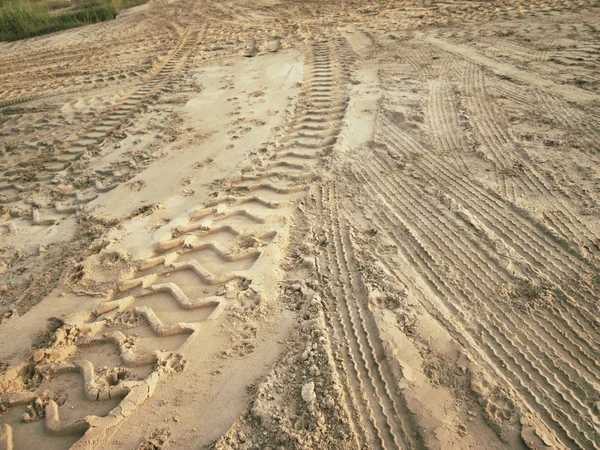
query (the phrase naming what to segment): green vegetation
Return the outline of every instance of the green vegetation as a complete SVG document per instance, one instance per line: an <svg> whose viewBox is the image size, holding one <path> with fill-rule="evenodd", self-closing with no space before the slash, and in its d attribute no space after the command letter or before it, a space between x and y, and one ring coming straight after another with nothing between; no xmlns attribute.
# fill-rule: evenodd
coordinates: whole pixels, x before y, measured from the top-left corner
<svg viewBox="0 0 600 450"><path fill-rule="evenodd" d="M16 40L94 23L110 20L115 18L119 10L145 3L149 0L91 0L82 2L65 0L0 0L0 41L7 41Z"/></svg>

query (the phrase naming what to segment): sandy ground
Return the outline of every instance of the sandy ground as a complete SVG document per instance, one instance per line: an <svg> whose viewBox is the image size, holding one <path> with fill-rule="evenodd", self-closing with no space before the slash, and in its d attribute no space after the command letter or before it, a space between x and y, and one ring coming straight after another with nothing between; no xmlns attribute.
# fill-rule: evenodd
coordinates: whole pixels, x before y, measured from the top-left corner
<svg viewBox="0 0 600 450"><path fill-rule="evenodd" d="M58 449L600 449L600 203L600 4L592 0L502 1L158 1L125 11L114 21L12 43L0 43L0 450Z"/></svg>

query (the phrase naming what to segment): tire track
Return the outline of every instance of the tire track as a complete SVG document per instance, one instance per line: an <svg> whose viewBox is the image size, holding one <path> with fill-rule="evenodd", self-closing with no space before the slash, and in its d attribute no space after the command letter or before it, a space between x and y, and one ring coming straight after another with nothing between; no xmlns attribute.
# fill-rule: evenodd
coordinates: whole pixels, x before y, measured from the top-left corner
<svg viewBox="0 0 600 450"><path fill-rule="evenodd" d="M132 414L153 392L159 382L172 372L181 370L185 364L185 349L202 331L207 321L218 320L228 301L218 293L220 289L243 289L260 271L270 271L277 260L265 260L263 248L276 241L293 213L295 203L306 195L312 182L319 179L317 172L320 161L332 151L347 100L342 96L349 73L347 44L343 41L317 43L312 50L305 78L306 89L293 117L277 149L261 168L242 171L241 175L230 180L231 194L215 198L174 221L180 225L172 229L173 236L157 243L151 257L135 268L93 309L69 316L57 332L62 336L73 336L66 353L56 352L58 344L41 352L35 367L44 373L80 373L84 381L85 401L96 406L111 401L110 409L75 417L62 417L65 410L52 399L45 406L45 427L47 435L65 435L77 440L72 448L100 448L117 430L120 423ZM179 63L175 61L160 70L155 85L146 86L139 96L123 104L132 107L166 82ZM19 423L13 422L4 426L2 440L20 448L30 448ZM6 393L12 407L40 400L47 385L43 384L36 391ZM110 367L98 372L93 346L113 348L117 357L111 365L101 358L103 366ZM255 242L259 250L231 251L244 243ZM184 43L174 55L184 57L193 45ZM354 429L359 440L372 431L356 425ZM304 164L294 164L300 155ZM315 91L323 83L332 85ZM76 410L90 411L82 406ZM309 122L312 129L304 128Z"/></svg>
<svg viewBox="0 0 600 450"><path fill-rule="evenodd" d="M543 355L554 352L554 345L543 341L541 336L532 328L530 333L527 324L516 324L510 315L506 315L487 303L486 299L493 298L495 293L492 287L494 281L488 278L486 272L474 270L482 263L476 261L477 254L470 255L460 247L451 234L445 233L449 227L444 224L435 223L434 215L428 222L421 219L428 216L425 211L415 211L413 205L419 205L413 192L398 190L397 196L392 189L381 185L375 191L387 193L384 199L390 202L390 194L393 199L392 204L395 210L406 211L408 216L403 219L413 231L418 230L430 230L434 238L423 235L424 243L429 249L432 255L439 255L436 265L441 267L441 261L453 261L458 273L462 273L467 283L459 289L464 292L466 304L470 303L468 299L477 298L479 307L483 309L485 315L499 329L502 334L510 335L526 344L515 347L513 354L528 352L530 348L535 349L537 354ZM573 366L567 363L565 368L551 360L540 360L546 371L546 377L553 377L557 373L561 374L560 383L570 384L570 389L575 392L576 399L569 400L584 410L586 414L592 414L588 407L581 404L587 400L585 390L580 389L580 385L585 386L589 391L595 389ZM369 172L364 180L378 180L376 172ZM534 361L540 359L531 355L523 356L525 360ZM544 344L542 349L538 344L540 340ZM394 186L403 187L398 181ZM403 202L405 197L410 203ZM467 305L467 309L476 305ZM571 378L576 377L576 384ZM549 362L552 367L546 367Z"/></svg>
<svg viewBox="0 0 600 450"><path fill-rule="evenodd" d="M352 333L345 333L345 338L350 340L346 344L355 355L352 359L358 363L355 373L358 385L365 390L364 408L370 411L375 428L378 432L377 441L370 444L376 447L389 448L418 448L422 446L414 419L403 398L389 389L397 383L394 379L377 332L376 326L367 305L366 290L357 276L357 270L355 265L350 232L345 223L340 222L335 195L330 188L325 188L322 195L323 209L329 213L324 219L326 225L328 243L324 258L323 269L324 275L331 279L342 280L332 300L331 310L338 314L336 321L339 327L352 330Z"/></svg>
<svg viewBox="0 0 600 450"><path fill-rule="evenodd" d="M435 145L442 154L448 154L455 162L456 166L467 173L469 172L468 166L463 155L465 148L464 138L458 123L458 115L455 103L455 99L452 91L452 87L441 79L429 82L429 97L426 117L430 120L428 124Z"/></svg>
<svg viewBox="0 0 600 450"><path fill-rule="evenodd" d="M206 31L206 25L197 24L186 31L180 43L167 62L151 76L150 80L118 104L103 113L94 123L79 133L77 139L73 141L57 155L49 159L44 156L40 157L45 161L42 168L36 176L33 187L29 188L26 183L24 189L2 202L6 204L18 203L26 198L19 193L35 188L47 188L50 182L58 172L71 170L71 165L80 158L90 146L99 146L116 130L126 122L136 111L143 104L166 88L175 74L182 70L187 58L196 45L201 42ZM40 226L48 226L56 223L57 219L53 217L42 217L50 213L60 215L71 214L76 210L77 206L88 202L96 198L100 194L115 188L118 184L114 172L110 171L104 174L113 179L113 183L106 187L99 179L94 180L88 193L77 191L73 193L74 199L74 205L64 206L60 203L49 209L46 205L33 205L32 224ZM21 173L26 176L27 172L18 168L9 168L0 175L0 179L5 179L10 182L21 181ZM35 162L29 161L30 165Z"/></svg>
<svg viewBox="0 0 600 450"><path fill-rule="evenodd" d="M164 52L164 45L160 39L176 45L179 38L176 27L160 15L149 12L144 15L144 20L137 20L132 16L123 17L116 21L104 22L91 26L92 33L74 29L67 31L69 45L51 40L51 50L45 45L40 49L39 45L30 48L27 41L15 42L13 52L16 56L3 58L0 79L5 78L5 89L0 95L1 107L79 91L99 82L116 81L118 74L128 73L133 74L136 70L144 72L148 67L147 61L140 64L140 58L136 53L140 49L146 49L149 53ZM113 66L118 65L117 73L112 74L106 69L107 57ZM69 86L65 85L65 75L71 76ZM150 34L146 28L153 28ZM118 48L114 43L119 42ZM73 89L73 85L80 88ZM138 37L132 39L137 33Z"/></svg>
<svg viewBox="0 0 600 450"><path fill-rule="evenodd" d="M434 175L438 181L449 182L449 186L455 186L453 193L454 198L462 203L463 208L481 224L486 232L497 236L512 247L513 251L542 273L547 272L560 280L564 275L577 281L582 273L593 273L593 269L583 260L579 259L575 250L569 247L566 242L556 239L539 224L533 223L517 209L513 208L509 203L505 203L476 183L467 184L427 155L417 142L411 139L405 134L400 134L392 124L384 123L388 135L382 135L382 139L400 149L406 144L410 150L420 155L420 159L430 170L423 175L428 178ZM594 293L583 283L581 293L565 285L565 291L579 301L578 308L592 314L588 308L594 304ZM588 323L590 333L599 326L582 315L581 320ZM467 223L471 226L478 226L467 218ZM473 199L480 201L481 205L474 204ZM399 147L396 140L404 141ZM405 153L407 157L411 154Z"/></svg>
<svg viewBox="0 0 600 450"><path fill-rule="evenodd" d="M554 229L564 238L568 241L576 242L592 254L597 254L599 247L588 228L579 219L559 213L570 209L563 199L556 194L548 181L536 169L525 152L517 148L516 141L505 124L507 122L494 106L486 90L486 85L483 72L474 62L467 62L463 77L464 81L462 88L465 93L464 102L473 117L478 117L471 124L479 141L484 143L495 166L496 179L500 195L512 202L517 202L520 195L535 197L541 195L549 200L553 207L553 211L546 212L555 224Z"/></svg>
<svg viewBox="0 0 600 450"><path fill-rule="evenodd" d="M553 228L568 241L579 244L592 255L596 254L600 248L597 243L598 239L584 223L574 214L567 214L563 212L573 210L567 203L567 199L563 198L556 193L547 179L536 170L533 163L525 152L520 152L518 158L526 171L521 174L529 179L531 184L536 186L537 190L553 205L554 209L546 214ZM532 103L537 103L546 113L548 117L559 120L565 129L578 129L581 137L588 145L593 146L592 141L596 133L589 123L589 118L576 110L569 111L566 107L557 106L563 101L556 97L538 90L534 90L533 95L523 95L522 89L513 85L511 89L501 89L500 91L504 97L512 92L511 100L517 98L530 108ZM496 80L492 85L493 88L504 85ZM516 139L511 134L511 140L516 143ZM502 117L496 110L495 117Z"/></svg>
<svg viewBox="0 0 600 450"><path fill-rule="evenodd" d="M579 448L596 448L597 428L593 425L595 415L588 406L586 393L593 392L598 380L594 354L597 355L597 347L589 342L590 325L575 315L587 337L575 330L562 331L551 325L552 320L536 314L534 321L539 327L519 323L486 301L494 292L493 286L498 282L482 268L491 268L495 263L480 259L481 251L470 251L471 246L465 246L464 237L459 241L446 232L451 222L445 221L437 223L445 215L418 195L418 190L407 190L413 183L400 180L381 159L362 162L365 169L356 171L359 175L357 183L371 187L367 192L382 192L386 195L377 199L384 204L391 204L386 213L367 207L399 247L402 242L413 242L410 248L402 244L408 262L418 269L441 299L446 298L446 308L463 325L450 327L459 334L468 333L472 340L476 343L481 332L489 338L489 345L477 352L498 370L502 372L534 411L540 414L562 439ZM470 326L466 311L473 307L469 302L476 297L485 310L484 315L488 328ZM455 285L440 278L442 262L452 261L458 272L464 274L465 284ZM392 130L387 123L378 139L397 149L398 144L387 138ZM392 173L393 185L379 184L379 173ZM553 410L547 408L546 398L560 398L560 408ZM411 238L407 241L394 232L399 226ZM511 279L509 274L496 267L496 277ZM436 170L431 166L427 172L438 177L440 166ZM443 316L444 312L436 308L433 312L436 317ZM421 235L422 230L431 230L432 236ZM423 161L434 158L423 155L418 161ZM440 179L449 189L449 179ZM451 299L460 300L458 304L449 303ZM475 216L477 212L472 208L468 211ZM548 355L541 360L536 355ZM532 386L540 390L531 392ZM392 189L400 189L396 195ZM402 219L397 215L404 211ZM594 351L591 355L586 347ZM511 363L504 367L507 360Z"/></svg>
<svg viewBox="0 0 600 450"><path fill-rule="evenodd" d="M511 284L517 281L509 271L498 263L498 259L484 257L489 251L480 246L476 238L465 232L464 228L436 204L418 194L419 188L408 180L402 180L394 174L390 180L391 196L403 204L402 210L414 212L409 216L417 218L413 229L420 230L429 229L436 238L432 244L436 246L446 246L444 242L450 242L446 252L442 251L443 258L457 263L457 271L467 274L467 279L471 279L470 272L475 280L470 282L474 290L478 290L482 303L496 295L497 285ZM587 371L587 375L599 383L598 371L599 367L594 358L589 356L595 352L585 351L573 341L564 330L560 338L549 331L550 326L556 328L556 324L563 325L565 330L570 329L570 324L558 315L552 314L552 320L548 321L542 316L537 317L535 309L531 318L540 329L531 331L535 334L542 328L551 338L544 353L556 351L556 347L562 347L565 351L555 363L566 363L569 371L579 372L562 359L571 356L580 366L580 370ZM378 181L377 170L383 173L393 173L393 169L382 157L377 157L369 163L365 162L364 167L376 165L369 177L370 180ZM569 348L565 347L564 339L574 346ZM585 386L588 380L582 379L577 382ZM508 324L512 322L510 316L504 319ZM596 367L592 369L589 365L590 361ZM403 199L409 200L410 204L403 203ZM524 329L528 329L528 324L523 324ZM535 340L544 339L536 335ZM530 345L536 347L536 341ZM587 385L593 390L595 386ZM423 222L422 218L428 218Z"/></svg>
<svg viewBox="0 0 600 450"><path fill-rule="evenodd" d="M355 414L352 426L360 441L368 444L375 448L380 448L384 445L380 427L376 423L376 419L373 414L371 404L378 401L373 397L372 390L367 395L364 361L364 353L357 343L355 336L356 329L352 328L354 333L351 338L348 330L347 321L341 320L344 316L337 303L331 303L328 309L328 317L333 329L333 333L329 332L332 341L337 342L342 348L343 356L340 375L342 380L345 380L346 399ZM323 279L335 279L339 273L333 273L331 268L335 266L331 260L329 252L325 252L323 263L318 265L319 272ZM337 291L341 291L341 285L336 290L329 288L328 296L335 297ZM323 193L321 193L319 206L323 206L322 201ZM357 362L357 355L360 355L360 362Z"/></svg>
<svg viewBox="0 0 600 450"><path fill-rule="evenodd" d="M532 410L537 410L544 419L550 422L552 428L557 435L578 448L586 448L576 443L572 436L573 425L562 426L557 424L561 420L556 418L553 410L544 405L543 398L549 397L545 390L541 388L541 394L531 392L530 385L538 384L506 348L506 342L492 330L483 327L479 332L471 331L452 322L462 322L466 320L466 311L449 301L445 303L445 309L434 308L432 313L436 318L445 317L444 324L464 344L475 352L484 362L488 361L494 368L503 367L506 375L500 377L508 385L516 389L519 394ZM437 296L442 299L447 298L452 299L461 298L445 282L435 276L436 268L431 268L421 256L417 261L411 255L428 254L417 241L409 248L405 234L401 237L396 235L393 230L398 228L397 222L380 214L377 218L379 223L399 248L403 248L403 253L413 266L418 267L425 275L429 287L437 291ZM484 342L483 348L478 351L473 348L474 342ZM404 229L407 234L409 229ZM586 438L583 442L589 442Z"/></svg>

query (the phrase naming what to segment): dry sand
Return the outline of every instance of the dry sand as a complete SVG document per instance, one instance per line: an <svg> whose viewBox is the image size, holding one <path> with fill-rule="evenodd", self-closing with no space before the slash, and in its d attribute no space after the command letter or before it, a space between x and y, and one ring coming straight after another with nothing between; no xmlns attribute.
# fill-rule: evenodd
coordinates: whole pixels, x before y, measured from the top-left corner
<svg viewBox="0 0 600 450"><path fill-rule="evenodd" d="M502 1L229 1L157 1L125 11L113 21L0 46L0 383L1 407L0 449L468 449L600 449L600 238L600 4L592 0Z"/></svg>

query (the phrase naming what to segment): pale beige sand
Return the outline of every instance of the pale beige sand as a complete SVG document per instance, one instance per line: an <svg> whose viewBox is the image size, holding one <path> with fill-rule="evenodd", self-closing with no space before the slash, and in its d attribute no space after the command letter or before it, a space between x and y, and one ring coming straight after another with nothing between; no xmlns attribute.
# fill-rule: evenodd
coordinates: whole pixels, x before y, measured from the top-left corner
<svg viewBox="0 0 600 450"><path fill-rule="evenodd" d="M13 43L0 43L0 378L1 410L0 449L353 449L500 449L600 449L599 271L600 9L588 0L449 2L395 1L227 1L221 2L155 2L123 12L115 21Z"/></svg>

